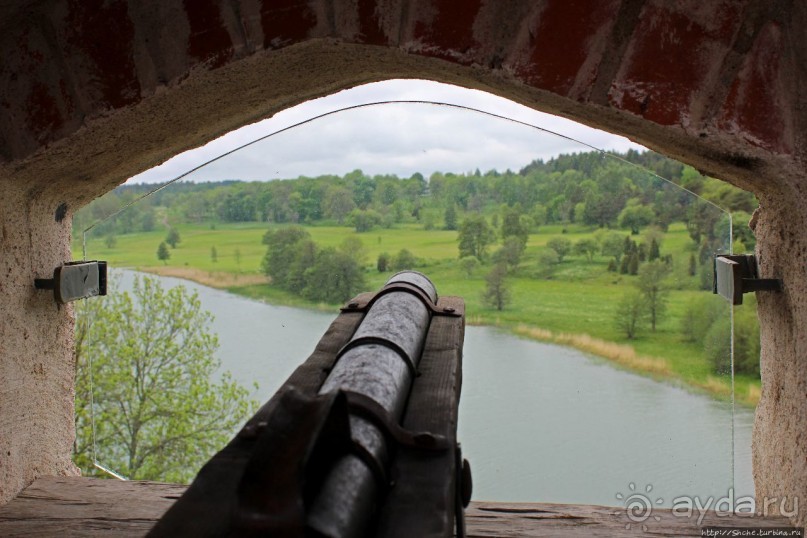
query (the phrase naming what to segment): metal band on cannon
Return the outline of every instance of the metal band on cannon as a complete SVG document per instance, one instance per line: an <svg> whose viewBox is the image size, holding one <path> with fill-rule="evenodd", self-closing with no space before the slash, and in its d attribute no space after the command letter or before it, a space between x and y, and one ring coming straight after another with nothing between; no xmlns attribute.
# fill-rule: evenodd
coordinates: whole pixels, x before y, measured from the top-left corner
<svg viewBox="0 0 807 538"><path fill-rule="evenodd" d="M334 321L311 355L229 444L206 464L185 494L156 525L149 536L220 536L345 537L446 537L464 535L463 508L470 499L470 472L456 441L465 306L460 298L439 298L433 284L421 273L405 272L393 276L377 294L363 294L351 301Z"/></svg>

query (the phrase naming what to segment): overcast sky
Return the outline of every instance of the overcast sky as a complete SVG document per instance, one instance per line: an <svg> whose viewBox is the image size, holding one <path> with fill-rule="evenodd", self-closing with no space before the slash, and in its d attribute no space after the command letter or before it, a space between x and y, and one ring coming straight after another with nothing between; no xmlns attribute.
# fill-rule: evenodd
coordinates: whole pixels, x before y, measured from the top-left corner
<svg viewBox="0 0 807 538"><path fill-rule="evenodd" d="M342 175L358 168L371 175L390 173L406 178L419 171L427 178L434 171L462 173L481 169L517 170L538 158L547 159L555 155L590 150L585 146L539 130L475 112L437 105L417 104L384 104L337 112L282 132L225 157L188 176L185 180L204 181L229 179L266 180L333 174ZM226 152L282 129L343 108L381 101L400 100L424 100L466 106L532 124L602 149L621 151L644 148L624 138L578 124L572 121L535 111L502 98L483 92L423 80L396 80L365 85L307 102L279 113L275 116L229 133L200 148L183 153L152 169L131 178L130 183L160 183L168 181Z"/></svg>

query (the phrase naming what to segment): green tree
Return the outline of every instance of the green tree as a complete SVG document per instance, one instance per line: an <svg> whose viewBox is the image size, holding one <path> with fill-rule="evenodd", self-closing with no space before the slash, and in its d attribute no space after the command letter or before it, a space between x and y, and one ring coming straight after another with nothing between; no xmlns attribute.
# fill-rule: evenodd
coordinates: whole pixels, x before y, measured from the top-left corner
<svg viewBox="0 0 807 538"><path fill-rule="evenodd" d="M620 213L618 220L619 226L623 228L630 228L632 235L637 235L642 227L646 226L655 220L655 213L651 207L643 204L638 199L631 199Z"/></svg>
<svg viewBox="0 0 807 538"><path fill-rule="evenodd" d="M467 256L460 258L459 263L460 267L465 274L467 279L474 275L473 274L480 264L479 260L473 256Z"/></svg>
<svg viewBox="0 0 807 538"><path fill-rule="evenodd" d="M364 209L356 209L350 213L348 221L354 226L356 232L360 233L369 231L374 227L379 225L382 221L381 215L372 209L362 210Z"/></svg>
<svg viewBox="0 0 807 538"><path fill-rule="evenodd" d="M343 224L346 218L352 211L356 209L356 204L353 198L353 193L345 187L339 186L330 186L325 193L322 204L322 211L326 217L335 219L339 225Z"/></svg>
<svg viewBox="0 0 807 538"><path fill-rule="evenodd" d="M494 254L494 260L498 263L504 263L510 272L517 269L525 250L526 244L525 239L519 236L512 235L505 237L502 247Z"/></svg>
<svg viewBox="0 0 807 538"><path fill-rule="evenodd" d="M623 254L624 241L623 236L616 232L608 232L608 233L600 237L601 254L605 256L609 256L614 258L615 264L619 264Z"/></svg>
<svg viewBox="0 0 807 538"><path fill-rule="evenodd" d="M548 279L552 277L559 262L560 262L558 254L552 248L542 249L538 256L535 277L540 278Z"/></svg>
<svg viewBox="0 0 807 538"><path fill-rule="evenodd" d="M170 228L166 237L165 242L166 243L172 247L170 248L176 248L179 243L181 242L181 238L179 233L174 227Z"/></svg>
<svg viewBox="0 0 807 538"><path fill-rule="evenodd" d="M183 285L165 291L154 277L136 277L131 293L125 292L76 303L76 399L74 461L87 474L93 474L93 432L89 406L93 406L98 461L131 479L188 483L204 462L230 438L234 429L258 407L248 397L249 392L234 381L229 373L219 374L220 362L214 357L218 342L210 327L212 316L203 310L196 293L189 293Z"/></svg>
<svg viewBox="0 0 807 538"><path fill-rule="evenodd" d="M364 267L367 260L367 251L362 240L358 237L354 236L348 236L342 241L338 247L339 250L351 257L357 262L360 267Z"/></svg>
<svg viewBox="0 0 807 538"><path fill-rule="evenodd" d="M657 241L654 237L651 242L648 254L648 260L651 261L656 260L660 258L660 249Z"/></svg>
<svg viewBox="0 0 807 538"><path fill-rule="evenodd" d="M389 270L391 264L390 261L390 255L385 252L379 254L376 265L378 272L385 272Z"/></svg>
<svg viewBox="0 0 807 538"><path fill-rule="evenodd" d="M532 222L534 227L537 227L546 224L547 218L547 211L546 207L540 204L535 204L531 213Z"/></svg>
<svg viewBox="0 0 807 538"><path fill-rule="evenodd" d="M457 213L455 205L451 202L446 209L444 215L444 230L457 230Z"/></svg>
<svg viewBox="0 0 807 538"><path fill-rule="evenodd" d="M501 312L510 301L510 292L509 285L506 279L507 274L507 270L504 264L499 263L495 265L491 271L486 277L486 288L483 294L483 301L490 306L495 308Z"/></svg>
<svg viewBox="0 0 807 538"><path fill-rule="evenodd" d="M600 246L594 238L583 238L574 244L574 252L585 257L590 263L593 259L593 256L600 250Z"/></svg>
<svg viewBox="0 0 807 538"><path fill-rule="evenodd" d="M215 263L218 261L218 255L217 250L215 246L211 246L211 260L214 264Z"/></svg>
<svg viewBox="0 0 807 538"><path fill-rule="evenodd" d="M117 244L117 238L114 233L110 233L104 238L104 242L105 246L109 249L114 249Z"/></svg>
<svg viewBox="0 0 807 538"><path fill-rule="evenodd" d="M646 303L641 293L636 290L629 290L622 298L618 304L615 313L614 320L616 328L621 332L629 339L636 339L641 323L647 317Z"/></svg>
<svg viewBox="0 0 807 538"><path fill-rule="evenodd" d="M680 322L680 330L684 341L703 345L705 337L711 326L716 320L729 316L728 304L722 297L711 294L700 294L695 298L691 299L685 306Z"/></svg>
<svg viewBox="0 0 807 538"><path fill-rule="evenodd" d="M401 249L394 258L392 264L394 271L400 271L412 269L417 265L417 259L408 249Z"/></svg>
<svg viewBox="0 0 807 538"><path fill-rule="evenodd" d="M556 237L547 241L547 247L553 250L557 254L559 263L563 261L563 258L571 252L572 248L572 244L570 240L565 238L560 237Z"/></svg>
<svg viewBox="0 0 807 538"><path fill-rule="evenodd" d="M522 216L520 211L515 208L506 208L503 213L501 232L502 239L513 236L521 238L525 245L528 239L529 229L525 220L520 219Z"/></svg>
<svg viewBox="0 0 807 538"><path fill-rule="evenodd" d="M164 264L167 264L167 260L170 259L170 252L165 242L161 242L158 247L157 254L158 259L164 262Z"/></svg>
<svg viewBox="0 0 807 538"><path fill-rule="evenodd" d="M305 271L306 286L302 289L302 295L310 300L331 303L339 303L351 298L364 288L364 275L360 265L350 256L332 247L328 247L318 251L313 265Z"/></svg>
<svg viewBox="0 0 807 538"><path fill-rule="evenodd" d="M306 239L295 244L292 255L293 257L291 265L282 284L282 288L297 294L302 294L305 287L309 285L308 270L313 267L316 262L319 251L318 247L311 239Z"/></svg>
<svg viewBox="0 0 807 538"><path fill-rule="evenodd" d="M651 329L655 331L658 323L663 317L665 313L668 300L669 288L666 281L670 271L669 266L660 261L656 260L642 265L638 272L639 277L636 284L643 297L647 311L651 324Z"/></svg>
<svg viewBox="0 0 807 538"><path fill-rule="evenodd" d="M630 266L631 256L629 255L625 256L623 256L619 268L619 273L622 274L628 274L630 269L629 264ZM638 265L637 267L637 272L638 270Z"/></svg>
<svg viewBox="0 0 807 538"><path fill-rule="evenodd" d="M265 274L271 277L274 284L281 288L288 289L291 274L304 272L308 267L303 261L312 261L310 256L306 257L301 247L302 243L311 240L310 235L306 230L298 226L292 226L275 230L270 230L265 233L262 241L268 248L262 262L262 268Z"/></svg>
<svg viewBox="0 0 807 538"><path fill-rule="evenodd" d="M495 233L482 215L468 215L462 223L458 234L459 248L459 254L460 258L467 256L474 256L481 260L485 259L488 246L496 241L496 237Z"/></svg>
<svg viewBox="0 0 807 538"><path fill-rule="evenodd" d="M734 318L734 369L735 373L753 376L758 378L760 374L760 344L759 327L754 300L752 297L748 305L744 304L742 309L737 309ZM724 314L715 320L704 337L704 353L710 362L715 373L722 375L728 375L731 371L731 339L732 335L730 317Z"/></svg>
<svg viewBox="0 0 807 538"><path fill-rule="evenodd" d="M627 274L633 275L637 275L639 271L640 265L640 256L637 250L626 257L627 265Z"/></svg>

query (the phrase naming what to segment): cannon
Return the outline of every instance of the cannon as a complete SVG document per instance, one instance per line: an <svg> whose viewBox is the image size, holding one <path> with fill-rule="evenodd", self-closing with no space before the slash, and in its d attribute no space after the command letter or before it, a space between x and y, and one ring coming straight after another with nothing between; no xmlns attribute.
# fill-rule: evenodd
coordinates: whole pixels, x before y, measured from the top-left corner
<svg viewBox="0 0 807 538"><path fill-rule="evenodd" d="M439 297L432 282L421 273L410 271L393 275L378 293L362 293L344 306L310 356L242 428L228 444L205 464L187 490L151 530L149 537L186 536L264 536L296 538L393 538L465 536L464 511L471 497L471 472L457 441L458 409L462 377L462 351L465 321L463 300L457 297Z"/></svg>

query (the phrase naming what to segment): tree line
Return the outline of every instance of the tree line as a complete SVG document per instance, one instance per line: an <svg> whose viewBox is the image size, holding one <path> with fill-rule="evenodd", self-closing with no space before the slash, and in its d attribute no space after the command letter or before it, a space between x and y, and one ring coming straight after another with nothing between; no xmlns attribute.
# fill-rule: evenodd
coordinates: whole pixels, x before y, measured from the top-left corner
<svg viewBox="0 0 807 538"><path fill-rule="evenodd" d="M755 208L756 200L751 194L700 174L693 169L654 153L630 151L623 154L607 155L597 152L562 155L546 161L536 160L517 172L491 170L483 173L478 170L463 174L435 172L427 179L419 172L406 179L391 175L367 175L358 169L343 176L331 175L262 182L225 181L201 183L175 183L134 205L110 221L103 223L96 232L104 236L153 230L156 224L200 223L214 226L218 223L257 222L348 225L361 232L403 223L418 223L427 229L456 229L466 213L490 214L502 206L517 208L527 226L533 229L545 224L582 224L608 228L628 229L635 234L644 226L653 224L664 230L674 221L687 222L698 243L709 238L709 228L714 227L717 211L691 204L691 195L672 184L661 181L647 170L656 173L718 205L738 213L741 220ZM98 221L151 189L152 185L122 185L81 209L74 218L74 228L77 232ZM752 240L751 233L744 233L740 240Z"/></svg>

